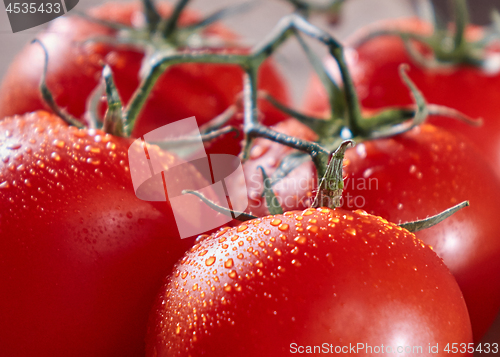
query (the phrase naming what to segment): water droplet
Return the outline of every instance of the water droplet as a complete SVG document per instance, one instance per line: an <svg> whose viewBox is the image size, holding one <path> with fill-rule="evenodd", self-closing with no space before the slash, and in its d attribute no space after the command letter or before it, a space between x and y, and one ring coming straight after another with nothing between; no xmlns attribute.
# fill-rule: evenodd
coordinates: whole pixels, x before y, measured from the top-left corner
<svg viewBox="0 0 500 357"><path fill-rule="evenodd" d="M92 145L88 145L85 147L85 151L88 152L90 152L95 154L99 154L101 150L100 148L91 146Z"/></svg>
<svg viewBox="0 0 500 357"><path fill-rule="evenodd" d="M291 262L293 266L294 264L296 267L300 267L301 265L301 263L297 260L293 259Z"/></svg>
<svg viewBox="0 0 500 357"><path fill-rule="evenodd" d="M303 236L299 236L294 239L295 242L302 245L306 243L307 242L307 238Z"/></svg>
<svg viewBox="0 0 500 357"><path fill-rule="evenodd" d="M88 158L86 162L93 165L98 165L102 162L98 159L92 158Z"/></svg>
<svg viewBox="0 0 500 357"><path fill-rule="evenodd" d="M267 228L264 232L265 235L269 235L270 234L270 230L268 229Z"/></svg>
<svg viewBox="0 0 500 357"><path fill-rule="evenodd" d="M130 219L134 217L133 216L132 211L131 213L130 211L126 213L126 217Z"/></svg>
<svg viewBox="0 0 500 357"><path fill-rule="evenodd" d="M210 266L214 264L216 260L215 256L213 256L209 257L205 262L205 265L208 266Z"/></svg>
<svg viewBox="0 0 500 357"><path fill-rule="evenodd" d="M309 233L315 234L317 233L319 228L318 227L314 225L311 225L306 228Z"/></svg>
<svg viewBox="0 0 500 357"><path fill-rule="evenodd" d="M282 221L279 219L273 219L270 224L273 226L278 226L280 225Z"/></svg>
<svg viewBox="0 0 500 357"><path fill-rule="evenodd" d="M288 224L282 224L277 228L281 231L285 231L288 230L289 226Z"/></svg>
<svg viewBox="0 0 500 357"><path fill-rule="evenodd" d="M187 277L188 273L187 272L183 272L181 276L183 280L184 279Z"/></svg>
<svg viewBox="0 0 500 357"><path fill-rule="evenodd" d="M239 259L243 259L244 257L245 256L241 253L237 255L238 260Z"/></svg>
<svg viewBox="0 0 500 357"><path fill-rule="evenodd" d="M357 154L358 154L361 159L362 159L366 158L367 154L365 146L363 143L360 143L355 146Z"/></svg>
<svg viewBox="0 0 500 357"><path fill-rule="evenodd" d="M207 254L208 252L208 250L205 250L203 251L198 254L199 256L203 256Z"/></svg>
<svg viewBox="0 0 500 357"><path fill-rule="evenodd" d="M65 142L61 140L56 139L51 143L55 146L62 149L63 147L64 149L65 143Z"/></svg>
<svg viewBox="0 0 500 357"><path fill-rule="evenodd" d="M9 188L10 186L8 182L6 181L2 181L4 182L0 183L0 189Z"/></svg>
<svg viewBox="0 0 500 357"><path fill-rule="evenodd" d="M237 232L241 232L245 231L248 227L247 225L242 225L237 228Z"/></svg>
<svg viewBox="0 0 500 357"><path fill-rule="evenodd" d="M374 171L373 168L370 168L366 169L363 173L363 178L367 179L368 178L372 175Z"/></svg>
<svg viewBox="0 0 500 357"><path fill-rule="evenodd" d="M234 263L232 258L230 258L224 263L224 267L226 268L230 268L234 266L233 265Z"/></svg>
<svg viewBox="0 0 500 357"><path fill-rule="evenodd" d="M175 332L178 336L180 334L181 328L179 323L177 323Z"/></svg>
<svg viewBox="0 0 500 357"><path fill-rule="evenodd" d="M355 229L351 227L348 228L347 229L346 227L345 232L349 234L349 235L356 236L356 229Z"/></svg>
<svg viewBox="0 0 500 357"><path fill-rule="evenodd" d="M13 144L9 145L8 144L7 149L14 150L20 149L23 146L19 143L17 143Z"/></svg>
<svg viewBox="0 0 500 357"><path fill-rule="evenodd" d="M232 289L231 285L230 285L226 283L225 282L223 289L225 290L223 291L230 292Z"/></svg>

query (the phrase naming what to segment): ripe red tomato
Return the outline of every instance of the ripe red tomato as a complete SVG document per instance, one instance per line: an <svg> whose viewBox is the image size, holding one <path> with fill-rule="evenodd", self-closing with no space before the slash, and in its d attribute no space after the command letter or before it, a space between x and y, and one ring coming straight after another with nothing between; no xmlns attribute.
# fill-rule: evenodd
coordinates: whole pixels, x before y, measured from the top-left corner
<svg viewBox="0 0 500 357"><path fill-rule="evenodd" d="M363 209L372 214L379 215L393 222L411 221L438 213L464 200L470 200L471 207L456 214L437 226L415 234L432 247L445 262L456 278L464 294L471 318L475 340L478 341L492 323L500 307L500 241L496 238L500 225L495 217L500 208L500 184L488 164L467 140L442 129L426 124L405 134L389 139L374 140L359 144L346 152L345 183L343 209ZM262 193L263 188L262 177L255 168L262 165L270 177L283 158L290 150L282 149L282 145L262 140L256 142L252 150L256 155L243 165L249 190L249 209L253 214L264 215L268 213ZM274 191L286 211L300 208L313 194L310 188L315 187L315 169L311 162L306 162L290 173ZM283 132L303 138L315 137L310 129L294 120L278 124Z"/></svg>
<svg viewBox="0 0 500 357"><path fill-rule="evenodd" d="M480 150L482 155L492 164L498 174L500 174L500 104L498 93L500 86L500 49L492 45L486 49L485 67L481 68L468 65L456 65L446 69L440 68L423 68L413 60L406 50L403 42L398 36L378 36L355 48L348 51L348 64L363 107L367 109L379 109L391 106L398 106L411 104L413 100L398 74L398 68L403 62L410 65L409 75L422 92L429 103L444 105L458 110L469 116L483 119L483 125L477 129L456 120L440 116L434 116L428 119L430 123L467 136ZM361 36L377 30L390 29L422 35L429 35L433 32L430 25L416 18L408 19L391 19L365 28L346 42L353 43ZM306 109L310 112L323 114L328 107L328 101L319 79L314 78L311 82L305 102ZM483 29L470 26L466 34L467 40L477 40L483 36ZM334 60L327 60L328 68L335 72ZM426 49L421 46L417 46L424 54Z"/></svg>
<svg viewBox="0 0 500 357"><path fill-rule="evenodd" d="M103 63L109 64L113 72L117 87L123 102L127 103L140 83L139 72L144 55L143 51L120 45L88 41L101 36L117 37L117 31L75 16L59 18L50 23L49 28L36 37L46 46L49 54L47 85L51 90L58 105L82 120L87 100L99 81ZM223 112L228 106L234 103L242 88L243 71L235 66L220 64L183 64L171 68L158 80L134 128L133 136L138 137L167 123L194 116L201 125ZM16 58L7 72L0 89L0 118L46 108L40 96L39 85L43 70L44 54L40 46L28 45ZM90 11L91 16L101 19L141 27L143 21L140 2L132 3L107 3ZM284 102L288 102L288 94L281 78L272 62L266 61L259 72L259 87ZM263 100L260 106L265 124L272 124L286 118L283 114ZM207 28L205 35L218 36L224 40L231 40L236 37L226 29L218 25ZM180 20L181 25L191 24L201 16L190 10L184 12ZM228 137L230 148L226 143L225 152L239 153L239 141L231 142L232 135ZM160 9L165 16L170 12L171 6L164 2ZM245 52L244 48L232 47L216 51ZM100 112L104 113L105 107L104 103Z"/></svg>
<svg viewBox="0 0 500 357"><path fill-rule="evenodd" d="M0 282L2 292L0 296L0 355L5 356L139 356L143 354L147 317L163 278L192 243L194 239L180 239L169 202L144 202L136 197L129 172L128 153L131 140L114 137L99 131L68 127L59 117L40 111L29 114L4 119L0 124ZM206 186L206 182L190 164L179 165L184 184ZM196 218L210 210L202 205L192 207L189 224L196 224ZM166 168L182 162L174 156L164 151L161 164Z"/></svg>
<svg viewBox="0 0 500 357"><path fill-rule="evenodd" d="M193 247L178 264L162 289L150 320L147 343L147 356L288 356L292 353L307 353L306 346L321 346L313 351L317 355L326 348L328 353L340 353L336 348L365 347L357 353L368 355L397 352L398 346L421 346L424 354L428 353L429 343L443 348L451 341L468 344L472 339L467 310L458 286L447 268L431 249L407 231L381 218L369 215L361 211L333 210L324 208L290 212L245 222L238 227L222 230ZM417 356L417 350L411 350L407 355ZM366 345L376 349L371 354ZM437 355L446 355L441 349Z"/></svg>
<svg viewBox="0 0 500 357"><path fill-rule="evenodd" d="M346 152L344 208L352 209L361 208L372 214L379 215L393 222L410 221L438 213L464 200L469 200L471 208L457 213L437 226L416 233L417 237L429 244L444 261L457 280L462 291L469 310L475 340L479 341L492 323L500 308L500 242L497 238L500 225L496 216L500 209L500 184L490 166L473 147L456 135L431 125L424 125L405 134L392 138L365 142Z"/></svg>

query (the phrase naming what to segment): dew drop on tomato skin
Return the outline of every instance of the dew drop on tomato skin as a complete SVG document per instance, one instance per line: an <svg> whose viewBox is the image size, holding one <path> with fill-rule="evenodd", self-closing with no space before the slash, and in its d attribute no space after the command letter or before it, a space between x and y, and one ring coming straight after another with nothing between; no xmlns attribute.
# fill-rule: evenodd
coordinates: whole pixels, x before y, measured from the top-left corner
<svg viewBox="0 0 500 357"><path fill-rule="evenodd" d="M379 168L385 166L387 170L376 169L369 179L379 183L374 190L359 190L347 185L346 190L351 197L362 195L365 199L364 209L371 213L383 216L395 222L412 220L434 214L462 201L469 200L471 205L439 225L417 233L417 236L433 247L435 252L442 257L456 278L464 294L470 313L476 341L484 334L497 314L500 306L500 285L496 283L500 281L500 244L496 236L500 226L494 212L500 211L500 184L484 159L467 140L432 125L422 125L418 131L413 130L397 138L364 143L369 156L361 160L354 151L349 150L346 154L350 159L350 164L345 167L346 174L353 180L357 180L368 167ZM393 164L387 164L388 157L395 157ZM390 174L398 174L398 180L392 180ZM488 296L488 304L484 303L484 296ZM390 186L382 183L392 181Z"/></svg>
<svg viewBox="0 0 500 357"><path fill-rule="evenodd" d="M377 311L387 311L391 317L390 321L380 322L384 329L376 328L377 341L372 342L380 344L381 332L396 321L400 321L397 331L407 323L407 337L410 341L420 331L441 331L443 339L453 338L470 343L470 331L466 310L455 282L442 263L429 248L414 244L415 236L394 226L389 229L384 228L385 236L370 235L386 224L383 220L363 213L340 213L324 209L306 211L306 217L316 220L317 227L326 227L336 219L335 227L328 227L324 238L318 239L311 235L301 244L302 236L291 236L298 212L281 216L279 225L272 225L273 217L262 218L261 226L277 233L280 224L290 224L288 239L272 239L274 233L266 235L263 231L254 232L253 239L243 249L250 256L243 258L242 251L238 250L216 264L222 268L229 257L233 259L231 270L225 275L217 274L218 280L212 279L212 289L206 289L203 296L191 293L190 308L180 308L188 303L181 294L169 295L167 300L160 295L150 320L147 357L154 355L153 351L170 351L168 355L243 356L269 355L284 356L281 346L289 346L291 340L304 339L304 344L321 344L325 338L356 342L360 335L354 331L351 337L346 326L357 326L352 317L342 317L349 311L363 309L363 304L352 305L352 301L366 300L367 306L378 306L370 311L370 324L362 323L362 332L380 317ZM230 237L238 228L231 228L223 236L206 238L200 249L207 249L214 259L234 247L240 249L237 241L225 240L230 246L226 251L218 241L222 237ZM212 276L212 267L205 266L205 258L190 252L189 259L197 260L202 266L200 278ZM435 301L422 309L422 301L416 309L408 301L414 290L423 301ZM193 306L204 311L206 318L202 326L194 324ZM193 330L182 339L175 338L175 328L178 323ZM365 272L377 273L388 272L388 277L369 281ZM363 293L352 296L352 283L363 285ZM410 286L405 279L410 270L416 275ZM356 239L348 232L350 227L356 227ZM178 279L174 274L169 285L174 286ZM308 304L304 302L319 298L316 304ZM164 296L171 290L166 283ZM429 271L427 266L433 266L437 271ZM210 286L197 280L199 286ZM392 244L384 243L393 236ZM306 320L308 333L304 335ZM443 325L429 326L430 322ZM388 292L392 297L386 303ZM225 347L224 351L219 350L222 343ZM395 282L390 286L386 280ZM399 309L405 313L398 316ZM253 254L260 251L260 257ZM361 271L366 275L357 275ZM424 317L428 313L432 318Z"/></svg>
<svg viewBox="0 0 500 357"><path fill-rule="evenodd" d="M10 355L33 355L43 350L53 356L59 356L56 346L66 346L85 355L99 355L103 351L119 351L123 340L130 341L130 349L122 355L142 350L139 330L145 328L149 302L168 269L168 261L175 255L174 261L189 244L188 240L173 248L167 238L172 221L161 206L138 200L133 191L128 174L127 141L110 137L98 131L90 132L69 128L58 119L40 112L27 115L22 119L4 119L0 124L0 153L14 151L1 146L15 138L23 145L11 154L13 172L5 165L0 172L0 209L10 209L9 221L5 215L0 216L0 269L0 282L9 291L0 298L3 306L15 306L7 312L1 309L0 313L8 323L9 331L0 328L1 335L12 341L23 334L32 341L25 347L2 342L2 351ZM25 331L27 325L44 323L44 331ZM19 291L20 284L33 290L29 297ZM65 306L64 310L55 308L54 301L61 301ZM24 251L32 258L24 262L20 252ZM11 279L5 280L5 271L10 276L17 277L17 284ZM51 265L44 264L45 255L50 255ZM128 291L130 285L137 286L137 293ZM116 276L121 271L120 276L127 276L128 282ZM15 243L12 238L23 246L20 251ZM64 330L57 326L64 320ZM87 146L100 149L86 151ZM126 294L128 299L115 299ZM14 307L23 305L23 312ZM147 274L152 271L157 271L156 276ZM91 320L101 322L97 327ZM108 156L112 150L117 156ZM15 180L18 189L11 186ZM5 127L12 129L9 135ZM14 262L17 258L24 263ZM6 139L6 133L13 138ZM45 275L41 281L38 275ZM88 272L84 267L92 267Z"/></svg>

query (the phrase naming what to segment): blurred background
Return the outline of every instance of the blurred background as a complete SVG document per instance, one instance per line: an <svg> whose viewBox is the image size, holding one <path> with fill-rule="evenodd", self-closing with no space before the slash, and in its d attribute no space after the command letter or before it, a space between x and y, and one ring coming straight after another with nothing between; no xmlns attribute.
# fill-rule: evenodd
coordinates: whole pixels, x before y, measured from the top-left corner
<svg viewBox="0 0 500 357"><path fill-rule="evenodd" d="M328 30L341 40L351 34L360 27L371 22L387 18L412 15L419 12L425 17L425 10L428 0L347 0L343 6L342 16L338 24L331 26L320 16L313 17L312 21L323 28ZM247 13L234 16L224 21L227 26L233 29L242 36L243 41L249 45L255 44L267 34L282 16L292 11L292 7L284 0L252 0L255 4ZM305 57L296 43L291 42L280 51L277 57L289 82L295 99L299 103L310 71ZM41 25L37 27L13 34L6 13L2 8L0 12L0 78L2 78L9 64L24 45L30 42L45 25ZM490 11L495 4L500 8L500 0L477 0L469 2L472 21L476 23L488 23L490 16ZM202 13L207 14L229 5L245 2L249 0L191 0L191 6ZM75 9L69 13L74 15L74 11L84 11L91 7L97 6L104 1L98 0L80 0ZM444 18L449 12L449 0L434 0L436 9ZM314 48L321 53L323 48L313 44ZM312 0L320 3L326 0Z"/></svg>
<svg viewBox="0 0 500 357"><path fill-rule="evenodd" d="M429 0L347 0L343 6L340 22L332 26L324 19L320 17L312 17L312 22L334 34L338 39L344 39L357 29L364 25L381 19L414 15L426 16L426 8L429 4ZM244 43L251 45L264 38L283 15L290 13L294 9L284 0L255 0L255 5L246 13L242 15L237 15L224 21L227 26L240 34ZM276 59L281 66L283 75L290 85L290 90L297 106L300 105L304 89L311 73L311 69L308 64L297 43L292 41L277 52ZM7 14L0 6L0 79L4 75L10 63L21 48L35 38L37 33L47 25L43 25L17 33L12 33ZM489 22L491 9L495 7L500 10L500 0L469 0L469 8L472 22L478 24L485 24ZM247 0L193 0L191 6L204 14L208 14L226 6L243 2ZM446 0L433 0L435 9L444 18L449 17L450 12L450 2ZM72 14L76 11L84 11L89 8L101 4L103 0L80 0ZM484 342L500 342L500 318L485 339ZM325 52L321 46L316 45L312 47L320 54Z"/></svg>

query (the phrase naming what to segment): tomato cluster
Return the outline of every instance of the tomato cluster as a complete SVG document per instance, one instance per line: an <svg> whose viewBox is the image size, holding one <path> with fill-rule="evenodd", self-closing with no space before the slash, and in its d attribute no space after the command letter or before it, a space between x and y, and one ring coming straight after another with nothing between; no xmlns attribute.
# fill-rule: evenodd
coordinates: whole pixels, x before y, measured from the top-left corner
<svg viewBox="0 0 500 357"><path fill-rule="evenodd" d="M332 353L419 355L471 355L500 309L500 222L495 218L500 209L499 161L500 131L495 119L500 110L494 96L500 82L490 60L497 53L494 46L485 47L483 62L427 68L408 52L407 33L428 37L433 29L421 20L403 20L370 27L349 42L345 69L335 47L324 64L333 79L345 82L332 91L324 91L325 78L313 77L306 94L305 115L290 109L287 86L270 56L288 35L297 34L306 23L306 32L333 46L320 31L297 14L288 18L296 27L255 50L241 45L235 33L217 23L204 25L203 18L180 1L177 5L144 3L108 3L90 10L87 16L60 17L36 37L43 46L29 45L16 57L0 87L0 317L0 356L285 356L296 353ZM226 177L220 187L230 199L250 202L245 213L232 212L231 227L222 227L223 208L210 205L219 198L212 170L202 175L197 152L168 150L175 143L145 144L145 135L161 126L194 116L203 133L207 153L241 154L244 177ZM356 132L352 109L358 98L348 94L350 76L365 114L396 105L407 108L418 95L410 96L397 73L402 63L410 64L408 74L428 102L417 105L440 104L484 119L482 128L469 127L441 117L396 133L386 128L401 125L399 120ZM429 229L418 230L423 221L408 225L402 223L426 219L468 199L470 206ZM141 88L151 78L156 59L172 53L182 58L162 73L149 93ZM158 192L159 201L139 199L133 170L152 174L140 188ZM184 190L204 192L183 211L175 211L174 202ZM145 99L138 116L130 120L129 104L143 94ZM347 136L354 135L355 147L330 153ZM180 223L206 234L181 239ZM221 223L214 231L205 232L202 217L208 216ZM43 76L54 101L49 105L39 86ZM470 26L464 36L474 42L484 30ZM215 135L214 129L233 127L240 135ZM102 78L104 64L111 70L116 88ZM427 57L433 49L414 42L413 47ZM329 102L339 106L348 120L329 108ZM307 14L315 6L292 2ZM121 103L120 117L110 100L113 96ZM131 155L139 155L145 159L132 168ZM228 108L234 109L221 125L219 121ZM207 63L196 63L196 58L211 55ZM331 201L318 201L316 197L336 197Z"/></svg>

